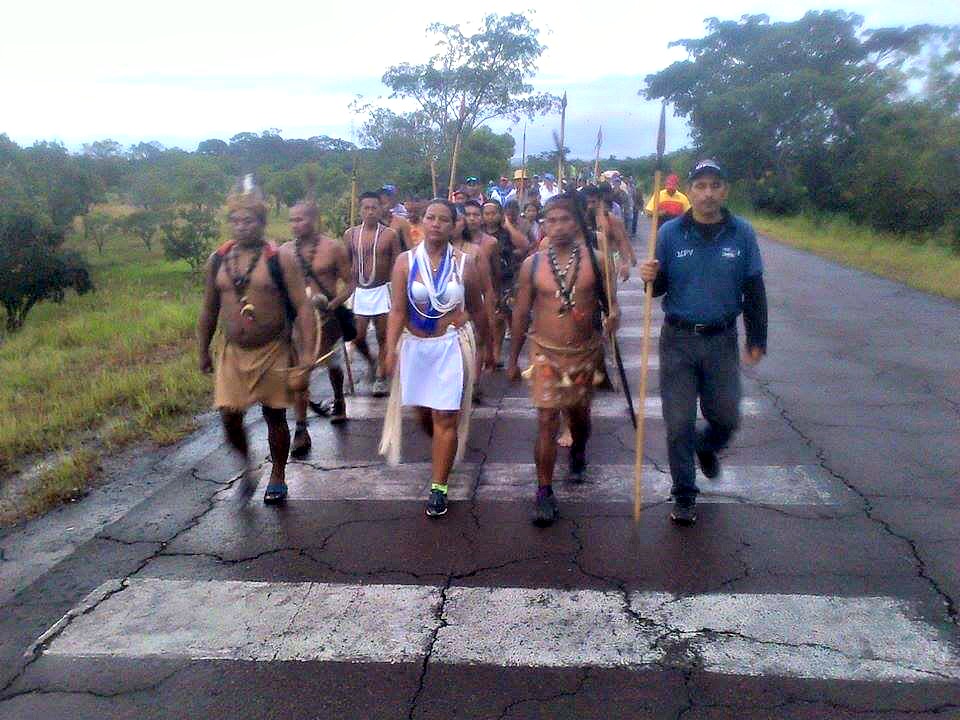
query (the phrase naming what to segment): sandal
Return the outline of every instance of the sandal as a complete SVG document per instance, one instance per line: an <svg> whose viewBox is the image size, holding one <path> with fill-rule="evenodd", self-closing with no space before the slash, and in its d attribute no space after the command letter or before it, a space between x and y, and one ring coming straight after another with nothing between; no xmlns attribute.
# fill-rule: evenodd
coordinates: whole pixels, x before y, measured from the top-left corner
<svg viewBox="0 0 960 720"><path fill-rule="evenodd" d="M266 489L263 500L266 505L283 503L287 499L288 490L286 484L269 484Z"/></svg>

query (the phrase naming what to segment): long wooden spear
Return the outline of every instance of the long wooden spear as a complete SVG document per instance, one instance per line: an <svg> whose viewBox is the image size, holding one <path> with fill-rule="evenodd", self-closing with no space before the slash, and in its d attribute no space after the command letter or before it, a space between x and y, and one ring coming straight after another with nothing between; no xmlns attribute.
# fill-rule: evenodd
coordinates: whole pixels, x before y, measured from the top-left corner
<svg viewBox="0 0 960 720"><path fill-rule="evenodd" d="M594 179L598 185L600 181L599 177L600 169L600 155L603 138L602 133L602 125L598 130L596 146L594 169Z"/></svg>
<svg viewBox="0 0 960 720"><path fill-rule="evenodd" d="M522 209L526 206L527 196L527 185L526 181L527 171L526 146L526 122L524 126L522 145L522 152L521 173L520 184L521 192L519 193L520 197L520 203Z"/></svg>
<svg viewBox="0 0 960 720"><path fill-rule="evenodd" d="M349 220L351 229L356 225L358 188L357 171L358 148L354 139L354 145L352 157L351 187L350 210L350 218ZM348 383L349 393L352 396L356 394L355 384L352 369L351 361L346 341L342 342L343 354ZM351 134L353 137L353 126L351 122Z"/></svg>
<svg viewBox="0 0 960 720"><path fill-rule="evenodd" d="M356 226L357 208L358 182L357 177L357 148L355 144L354 147L352 161L351 184L350 215L350 227Z"/></svg>
<svg viewBox="0 0 960 720"><path fill-rule="evenodd" d="M559 142L558 163L557 186L562 193L563 189L563 184L565 165L565 155L564 151L565 135L565 117L567 105L567 94L565 90L561 103L561 120Z"/></svg>
<svg viewBox="0 0 960 720"><path fill-rule="evenodd" d="M645 404L649 358L653 292L653 282L648 282L645 287L644 312L642 338L640 389L636 434L634 501L634 522L639 523L641 508L643 459L645 436ZM656 237L659 219L659 199L663 159L665 151L665 114L666 104L662 104L657 141L657 158L654 177L653 200L653 210L647 245L647 261L654 259L656 246Z"/></svg>
<svg viewBox="0 0 960 720"><path fill-rule="evenodd" d="M450 177L448 187L448 199L452 200L456 177L457 163L462 141L463 128L465 120L465 96L462 96L460 110L458 120L458 126L451 161Z"/></svg>

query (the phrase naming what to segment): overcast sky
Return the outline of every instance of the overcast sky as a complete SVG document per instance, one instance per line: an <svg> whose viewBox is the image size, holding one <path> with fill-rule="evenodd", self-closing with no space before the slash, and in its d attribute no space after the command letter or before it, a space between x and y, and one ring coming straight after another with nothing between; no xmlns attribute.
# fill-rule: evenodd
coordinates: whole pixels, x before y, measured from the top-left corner
<svg viewBox="0 0 960 720"><path fill-rule="evenodd" d="M277 127L285 138L325 135L350 138L352 116L346 106L357 93L372 101L387 92L379 79L389 64L426 61L432 49L423 29L432 21L469 25L479 17L463 7L491 8L487 3L433 3L369 0L359 3L283 0L265 3L168 0L160 5L102 0L73 3L33 0L9 4L4 10L4 40L0 47L0 86L3 90L0 130L22 145L39 139L58 140L75 149L96 139L112 138L125 144L153 140L192 151L202 139ZM726 20L764 11L775 20L796 20L807 10L841 8L864 15L867 27L960 22L960 1L946 0L915 5L897 0L850 0L841 6L821 0L783 0L775 5L757 0L731 0L721 3L691 0L674 4L622 2L583 5L570 14L540 8L531 17L547 47L533 83L538 90L569 94L566 141L575 157L591 157L599 124L604 126L604 155L637 156L654 151L658 106L636 96L645 75L683 58L682 50L666 48L670 40L704 35L703 19L716 14ZM557 117L536 121L528 130L528 153L536 153L552 147L551 131L560 125ZM688 139L683 121L668 117L668 150L683 146ZM522 128L500 123L493 128L514 132L519 155ZM495 4L492 9L505 14L513 8Z"/></svg>

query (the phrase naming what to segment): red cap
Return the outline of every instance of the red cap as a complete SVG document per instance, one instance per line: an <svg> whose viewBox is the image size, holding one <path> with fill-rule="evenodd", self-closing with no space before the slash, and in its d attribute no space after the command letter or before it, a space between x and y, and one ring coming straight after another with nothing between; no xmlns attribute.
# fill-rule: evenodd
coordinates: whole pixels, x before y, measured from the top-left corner
<svg viewBox="0 0 960 720"><path fill-rule="evenodd" d="M676 174L672 174L667 177L665 182L666 188L671 189L677 189L679 185L679 179Z"/></svg>

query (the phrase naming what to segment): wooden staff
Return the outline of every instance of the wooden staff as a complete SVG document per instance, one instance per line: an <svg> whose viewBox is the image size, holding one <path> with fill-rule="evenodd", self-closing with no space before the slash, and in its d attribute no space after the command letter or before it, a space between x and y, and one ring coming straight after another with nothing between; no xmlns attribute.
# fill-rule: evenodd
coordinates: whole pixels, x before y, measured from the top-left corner
<svg viewBox="0 0 960 720"><path fill-rule="evenodd" d="M357 160L358 150L356 145L354 145L352 161L351 184L350 213L349 223L351 228L356 225L357 209L358 182L357 177ZM350 357L346 341L341 343L343 350L344 363L348 382L349 394L353 396L356 392Z"/></svg>
<svg viewBox="0 0 960 720"><path fill-rule="evenodd" d="M634 523L639 523L641 509L643 457L645 437L645 404L649 358L651 321L652 317L653 282L647 282L645 289L641 360L641 370L639 400L639 411L637 419L635 457L634 512ZM662 104L657 143L657 159L654 180L653 210L647 246L647 261L655 258L656 239L659 219L659 199L662 165L665 148L665 104Z"/></svg>
<svg viewBox="0 0 960 720"><path fill-rule="evenodd" d="M458 120L458 127L452 156L449 182L448 187L448 199L452 201L456 176L457 165L462 139L463 129L465 118L465 95L461 101L460 113Z"/></svg>
<svg viewBox="0 0 960 720"><path fill-rule="evenodd" d="M432 186L432 197L435 198L437 197L438 189L438 184L436 166L436 156L431 156L430 162L430 166Z"/></svg>
<svg viewBox="0 0 960 720"><path fill-rule="evenodd" d="M563 182L565 166L564 144L565 142L565 116L567 105L567 93L565 92L561 102L561 121L559 141L558 166L557 181L559 190L563 192Z"/></svg>
<svg viewBox="0 0 960 720"><path fill-rule="evenodd" d="M351 227L356 226L357 208L358 182L357 177L357 149L355 145L352 160L351 185L350 212L349 222Z"/></svg>

